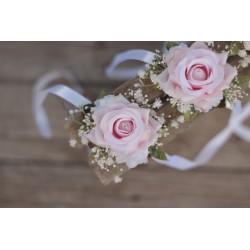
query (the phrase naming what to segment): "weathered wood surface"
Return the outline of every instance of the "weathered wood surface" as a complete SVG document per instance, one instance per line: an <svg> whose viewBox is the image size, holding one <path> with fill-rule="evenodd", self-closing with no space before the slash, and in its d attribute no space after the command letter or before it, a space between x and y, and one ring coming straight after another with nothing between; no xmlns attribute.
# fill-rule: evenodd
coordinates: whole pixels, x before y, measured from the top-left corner
<svg viewBox="0 0 250 250"><path fill-rule="evenodd" d="M137 48L154 49L160 47L161 43L138 42L122 43L111 42L95 43L91 42L35 43L12 43L0 42L0 113L1 117L0 128L0 207L7 207L250 207L250 145L233 135L229 141L209 164L200 168L186 172L181 172L167 168L150 161L148 165L143 165L125 174L122 184L112 184L105 187L101 184L88 164L87 156L84 150L71 149L68 145L68 139L63 127L64 118L65 114L55 97L49 97L46 105L55 137L51 140L46 140L40 137L33 122L31 114L31 98L33 81L42 74L53 69L71 69L80 79L90 98L95 98L103 87L109 91L119 86L120 82L110 81L105 78L103 71L115 53L128 49ZM166 149L168 153L173 154L177 153L192 158L206 141L224 127L230 112L224 110L217 110L210 113L207 119L202 118L185 134L180 135L177 139L169 143Z"/></svg>

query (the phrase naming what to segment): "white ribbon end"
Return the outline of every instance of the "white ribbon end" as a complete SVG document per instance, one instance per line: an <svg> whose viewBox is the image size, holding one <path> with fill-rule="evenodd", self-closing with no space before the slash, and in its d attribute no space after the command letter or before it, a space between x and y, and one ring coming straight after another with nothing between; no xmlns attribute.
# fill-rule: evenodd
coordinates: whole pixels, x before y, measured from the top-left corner
<svg viewBox="0 0 250 250"><path fill-rule="evenodd" d="M47 131L39 130L41 134L44 138L49 140L50 139L53 137L52 131Z"/></svg>

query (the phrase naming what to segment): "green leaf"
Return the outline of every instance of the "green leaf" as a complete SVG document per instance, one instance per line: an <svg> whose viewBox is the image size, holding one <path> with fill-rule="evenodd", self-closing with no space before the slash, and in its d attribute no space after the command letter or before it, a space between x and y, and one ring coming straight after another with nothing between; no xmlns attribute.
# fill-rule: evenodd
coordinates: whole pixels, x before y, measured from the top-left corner
<svg viewBox="0 0 250 250"><path fill-rule="evenodd" d="M91 161L95 159L95 155L92 151L89 155L89 160Z"/></svg>
<svg viewBox="0 0 250 250"><path fill-rule="evenodd" d="M150 152L150 154L151 156L160 160L167 160L166 154L165 153L162 148L155 149L157 148L153 147Z"/></svg>
<svg viewBox="0 0 250 250"><path fill-rule="evenodd" d="M244 76L240 75L239 77L238 75L238 81L237 82L239 86L243 86L250 83L250 76Z"/></svg>
<svg viewBox="0 0 250 250"><path fill-rule="evenodd" d="M198 112L195 110L190 111L192 112L187 112L183 114L184 116L185 121L188 121L189 122L193 120L196 116Z"/></svg>
<svg viewBox="0 0 250 250"><path fill-rule="evenodd" d="M170 41L166 43L166 48L169 49L172 47L174 47L178 45L177 43L173 41Z"/></svg>
<svg viewBox="0 0 250 250"><path fill-rule="evenodd" d="M103 90L98 94L97 99L101 99L107 95L106 91L104 90Z"/></svg>
<svg viewBox="0 0 250 250"><path fill-rule="evenodd" d="M245 49L244 48L244 46L242 42L238 42L232 41L229 46L228 52L228 56L234 56L238 55L239 50Z"/></svg>

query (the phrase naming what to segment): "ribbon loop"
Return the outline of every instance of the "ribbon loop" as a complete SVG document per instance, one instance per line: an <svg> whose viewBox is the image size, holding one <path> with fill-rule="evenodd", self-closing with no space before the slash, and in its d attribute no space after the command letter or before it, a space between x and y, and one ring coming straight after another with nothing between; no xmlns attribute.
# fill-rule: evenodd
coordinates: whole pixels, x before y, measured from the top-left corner
<svg viewBox="0 0 250 250"><path fill-rule="evenodd" d="M119 80L127 80L131 78L136 76L139 70L143 68L143 66L136 67L130 68L117 69L117 66L124 62L132 60L140 61L144 63L151 64L153 60L157 54L150 51L145 50L141 50L137 49L139 50L129 50L122 53L116 55L113 59L110 65L107 67L105 72L108 77L112 79Z"/></svg>
<svg viewBox="0 0 250 250"><path fill-rule="evenodd" d="M248 128L242 124L246 119L250 117L250 101L242 110L241 106L241 102L237 100L236 105L232 107L232 112L227 126L218 134L209 141L202 149L194 160L192 161L180 156L176 155L171 156L167 154L166 155L168 159L166 160L160 160L153 158L156 162L179 170L186 170L197 167L206 163L214 157L219 150L227 141L233 133L234 133L242 139L250 143L250 128Z"/></svg>
<svg viewBox="0 0 250 250"><path fill-rule="evenodd" d="M230 117L230 121L229 122L233 128L235 134L241 138L241 139L246 141L250 143L250 128L248 128L242 123L245 121L250 117L250 101L249 103L245 105L244 110L243 108L242 113L238 114L236 112Z"/></svg>
<svg viewBox="0 0 250 250"><path fill-rule="evenodd" d="M33 96L32 100L33 104L33 115L35 119L36 124L40 132L43 137L48 139L52 137L52 131L49 125L48 117L44 108L43 104L48 95L49 94L53 94L67 101L76 107L83 106L92 102L72 89L62 84L58 84L52 87L45 89L51 82L57 79L62 78L66 79L74 84L79 90L79 86L75 80L69 72L61 71L53 71L41 77L35 84L33 92Z"/></svg>

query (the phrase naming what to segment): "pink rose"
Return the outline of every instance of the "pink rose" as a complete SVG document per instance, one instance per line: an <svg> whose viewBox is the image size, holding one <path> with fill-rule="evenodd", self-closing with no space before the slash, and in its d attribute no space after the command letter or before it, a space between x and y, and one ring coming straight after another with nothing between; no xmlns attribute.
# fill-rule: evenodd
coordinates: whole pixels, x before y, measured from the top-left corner
<svg viewBox="0 0 250 250"><path fill-rule="evenodd" d="M244 41L243 43L245 50L250 50L250 41Z"/></svg>
<svg viewBox="0 0 250 250"><path fill-rule="evenodd" d="M96 101L96 106L94 109L93 118L96 125L87 136L90 141L95 144L103 147L108 146L116 156L116 161L119 163L126 163L129 168L135 167L139 164L147 162L148 154L148 148L156 142L158 137L157 132L161 127L160 123L150 116L150 109L140 108L136 103L131 103L121 95L115 96L110 95Z"/></svg>
<svg viewBox="0 0 250 250"><path fill-rule="evenodd" d="M228 56L226 52L218 53L210 50L204 42L196 42L188 48L189 47L183 45L172 48L165 56L165 58L168 68L158 75L156 79L163 91L171 97L181 100L182 103L187 104L193 104L197 110L204 112L208 111L213 107L218 106L223 97L223 90L228 88L233 78L237 75L237 71L230 65L226 62Z"/></svg>

